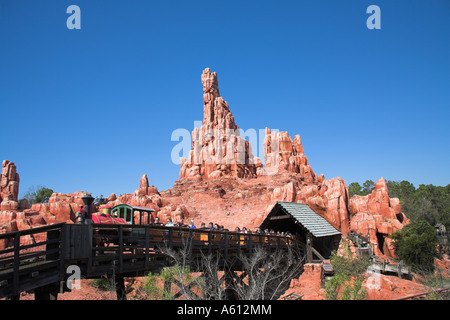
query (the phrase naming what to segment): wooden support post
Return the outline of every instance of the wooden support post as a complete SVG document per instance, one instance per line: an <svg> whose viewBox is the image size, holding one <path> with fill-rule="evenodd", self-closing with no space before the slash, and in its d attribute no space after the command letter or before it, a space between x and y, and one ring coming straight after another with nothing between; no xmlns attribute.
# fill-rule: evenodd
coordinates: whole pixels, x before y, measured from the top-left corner
<svg viewBox="0 0 450 320"><path fill-rule="evenodd" d="M16 232L14 236L14 263L13 268L14 272L13 277L13 294L20 294L18 290L19 290L19 273L20 253L20 233Z"/></svg>
<svg viewBox="0 0 450 320"><path fill-rule="evenodd" d="M58 283L54 283L42 287L36 288L34 291L35 296L35 300L57 300L58 293L59 289Z"/></svg>
<svg viewBox="0 0 450 320"><path fill-rule="evenodd" d="M115 285L117 300L127 300L126 295L125 285L124 281L124 277L120 275L116 275L114 280L115 284Z"/></svg>
<svg viewBox="0 0 450 320"><path fill-rule="evenodd" d="M123 271L123 225L120 225L118 226L119 236L119 273L122 273Z"/></svg>
<svg viewBox="0 0 450 320"><path fill-rule="evenodd" d="M229 239L228 235L225 234L221 235L225 237L224 252L225 261L228 261L229 258L228 253L229 243Z"/></svg>
<svg viewBox="0 0 450 320"><path fill-rule="evenodd" d="M307 237L306 242L306 246L307 262L310 263L312 262L312 249L311 251L312 245L312 238L310 234L308 234Z"/></svg>
<svg viewBox="0 0 450 320"><path fill-rule="evenodd" d="M212 232L213 231L209 230L208 235L208 255L211 255L212 253Z"/></svg>
<svg viewBox="0 0 450 320"><path fill-rule="evenodd" d="M169 248L173 248L173 227L169 227Z"/></svg>
<svg viewBox="0 0 450 320"><path fill-rule="evenodd" d="M147 270L149 266L149 252L150 248L149 244L150 240L150 234L149 221L145 228L145 263L144 261L145 269Z"/></svg>

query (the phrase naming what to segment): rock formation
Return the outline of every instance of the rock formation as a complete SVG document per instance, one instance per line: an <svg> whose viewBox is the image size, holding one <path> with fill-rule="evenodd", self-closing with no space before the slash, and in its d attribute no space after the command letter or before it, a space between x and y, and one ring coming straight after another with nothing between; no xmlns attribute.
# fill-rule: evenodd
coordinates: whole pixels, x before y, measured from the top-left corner
<svg viewBox="0 0 450 320"><path fill-rule="evenodd" d="M293 141L287 132L271 132L269 128L266 128L266 132L263 144L263 148L265 165L263 169L259 171L261 176L261 174L271 175L276 173L280 170L284 170L290 172L299 174L299 180L300 180L306 183L312 183L316 182L317 176L309 165L308 160L304 153L303 147L301 141L300 135L296 135Z"/></svg>
<svg viewBox="0 0 450 320"><path fill-rule="evenodd" d="M19 189L19 184L20 180L19 175L16 171L16 166L14 163L7 160L3 160L2 167L0 179L0 210L17 210L19 207L18 197Z"/></svg>
<svg viewBox="0 0 450 320"><path fill-rule="evenodd" d="M127 204L132 206L145 207L154 209L155 211L152 215L153 219L158 216L161 222L165 223L170 218L175 222L179 221L188 217L189 213L185 206L181 204L173 204L163 198L154 185L150 186L149 183L147 174L142 174L139 184L139 188L132 194L123 194L118 197L113 193L108 199L107 206L112 207L121 204Z"/></svg>
<svg viewBox="0 0 450 320"><path fill-rule="evenodd" d="M386 182L382 178L378 181L372 194L364 197L355 196L350 200L346 183L342 178L325 179L323 175L317 176L311 167L305 154L300 135L291 138L287 132L277 132L266 128L263 145L264 167L258 157L253 157L249 143L236 134L239 128L236 124L228 105L220 95L216 73L207 68L201 76L204 94L204 104L203 125L192 132L192 149L189 154L189 159L183 159L180 170L180 180L176 181L174 187L164 195L173 202L179 201L184 204L201 219L219 220L233 228L238 223L244 223L249 227L256 227L277 201L285 201L306 203L317 213L321 215L345 235L350 231L369 235L377 254L394 255L392 245L388 236L409 222L401 212L401 206L397 198L389 198ZM236 160L239 154L237 145L245 146L245 152L239 155L245 160L239 164ZM242 212L242 218L237 218L232 212ZM235 162L222 163L224 159L231 159ZM231 142L232 148L224 148ZM234 216L231 222L226 217Z"/></svg>
<svg viewBox="0 0 450 320"><path fill-rule="evenodd" d="M201 77L203 88L203 101L204 109L203 122L201 128L195 128L192 134L192 149L189 153L188 159L184 158L181 159L180 179L205 180L219 178L223 176L232 176L241 178L246 177L256 177L257 169L262 166L259 158L255 158L252 153L250 143L246 140L240 137L239 127L235 123L234 118L227 103L220 95L218 85L218 81L216 72L211 73L209 68L205 68Z"/></svg>
<svg viewBox="0 0 450 320"><path fill-rule="evenodd" d="M375 187L371 194L364 196L360 196L356 195L351 198L348 205L350 213L352 216L350 227L351 230L362 235L368 235L376 254L380 255L384 254L395 258L395 251L392 244L392 240L388 236L395 231L402 229L403 226L409 223L409 219L401 212L401 206L398 198L389 198L387 185L385 180L382 178L375 183Z"/></svg>
<svg viewBox="0 0 450 320"><path fill-rule="evenodd" d="M48 203L41 203L33 204L29 210L25 210L25 212L38 212L43 217L47 224L65 222L75 222L75 215L78 210L79 206L84 206L82 198L87 195L89 195L89 193L81 191L76 191L78 192L65 194L61 193L53 193L49 199ZM94 204L91 204L90 211L91 213L97 211L97 210Z"/></svg>
<svg viewBox="0 0 450 320"><path fill-rule="evenodd" d="M169 217L175 221L188 218L194 218L197 224L215 222L233 230L236 226L254 228L261 223L276 201L288 201L308 204L314 211L322 216L343 233L344 237L350 230L368 236L377 254L394 255L392 244L388 236L408 223L408 219L402 214L399 200L389 198L386 182L382 179L376 182L374 191L365 197L355 196L349 199L346 183L342 178L325 179L324 175L316 175L305 154L300 135L295 135L293 140L287 132L277 132L266 128L263 144L264 167L259 158L253 156L250 142L241 137L239 128L227 103L221 96L219 91L217 74L206 67L201 76L203 91L203 122L200 128L195 128L192 133L192 148L187 159L182 159L179 178L171 189L161 192L154 186L150 186L147 174L142 175L138 188L134 193L117 196L111 193L107 205L111 207L121 204L154 208L153 217L159 216L164 223ZM18 228L26 226L25 219L29 226L32 221L39 223L50 223L68 221L74 221L74 215L85 193L77 192L73 194L53 194L48 204L34 204L30 210L20 213L22 220L18 222ZM17 220L19 207L17 199L19 179L15 165L5 160L2 167L1 186L0 194L3 213L0 216L0 222ZM35 216L42 216L41 220Z"/></svg>

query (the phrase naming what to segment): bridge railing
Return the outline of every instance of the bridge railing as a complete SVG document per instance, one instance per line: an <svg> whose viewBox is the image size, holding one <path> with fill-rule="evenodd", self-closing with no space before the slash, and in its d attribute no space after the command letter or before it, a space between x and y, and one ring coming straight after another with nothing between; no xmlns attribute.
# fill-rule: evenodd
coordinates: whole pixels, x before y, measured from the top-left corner
<svg viewBox="0 0 450 320"><path fill-rule="evenodd" d="M49 281L57 282L59 279L60 270L62 266L61 253L61 246L60 246L63 223L34 228L26 230L0 234L0 296L11 295L15 295L22 291L34 288L36 285L45 284Z"/></svg>
<svg viewBox="0 0 450 320"><path fill-rule="evenodd" d="M184 249L189 250L188 254L194 257L200 255L200 250L204 253L212 253L220 249L225 258L243 253L248 253L256 246L263 246L273 250L295 244L295 240L289 237L261 234L247 234L225 231L215 231L151 225L116 225L92 224L92 249L92 254L87 273L92 276L111 271L113 267L116 273L121 273L136 270L147 270L153 265L157 265L158 260L162 261L166 258L164 252L167 248L174 249Z"/></svg>
<svg viewBox="0 0 450 320"><path fill-rule="evenodd" d="M16 295L21 292L55 283L62 283L66 278L65 268L69 265L75 264L79 266L84 277L94 277L112 273L129 274L146 273L153 270L157 271L168 265L167 249L187 249L190 256L198 259L205 253L220 252L224 259L233 258L243 254L248 254L258 245L274 251L298 244L296 240L289 237L251 233L247 234L225 231L217 231L148 225L117 225L95 224L80 225L60 223L32 229L0 234L0 297Z"/></svg>

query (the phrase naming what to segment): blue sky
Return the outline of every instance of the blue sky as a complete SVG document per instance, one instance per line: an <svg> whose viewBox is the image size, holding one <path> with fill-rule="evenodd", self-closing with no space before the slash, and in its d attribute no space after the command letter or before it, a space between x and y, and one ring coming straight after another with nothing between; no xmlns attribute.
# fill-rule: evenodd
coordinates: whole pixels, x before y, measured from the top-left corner
<svg viewBox="0 0 450 320"><path fill-rule="evenodd" d="M184 1L166 1L0 0L0 113L1 129L0 158L15 162L21 175L20 196L32 185L42 185L64 193L86 190L95 196L133 192L138 186L140 176L147 172L150 183L162 190L172 187L179 174L179 166L171 162L171 150L178 143L171 141L171 133L178 128L193 129L194 121L202 120L202 90L200 75L206 66L218 72L220 93L229 104L238 125L245 130L271 128L301 135L305 152L314 171L328 178L341 177L348 182L372 179L408 180L415 184L447 185L449 181L450 37L450 2L446 0L370 0L276 1L272 0ZM368 30L366 8L373 3L381 8L381 30ZM66 25L68 5L77 4L81 10L81 30L69 30Z"/></svg>

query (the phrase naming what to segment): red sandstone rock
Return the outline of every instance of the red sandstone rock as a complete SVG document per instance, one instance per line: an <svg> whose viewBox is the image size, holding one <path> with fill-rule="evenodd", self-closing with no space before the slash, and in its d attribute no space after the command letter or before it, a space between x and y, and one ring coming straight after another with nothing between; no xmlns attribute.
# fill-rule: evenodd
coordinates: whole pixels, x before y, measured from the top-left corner
<svg viewBox="0 0 450 320"><path fill-rule="evenodd" d="M156 194L159 192L155 186L149 186L148 178L146 174L143 174L140 180L140 184L139 189L136 190L134 194L136 196L141 196L139 197Z"/></svg>
<svg viewBox="0 0 450 320"><path fill-rule="evenodd" d="M345 181L341 178L332 178L334 179L325 180L323 181L320 189L320 193L324 199L326 207L326 212L324 216L328 221L345 235L349 232L349 225L350 221L347 207L348 199L348 192Z"/></svg>
<svg viewBox="0 0 450 320"><path fill-rule="evenodd" d="M40 203L32 205L31 210L37 211L43 217L47 224L63 222L69 221L75 221L75 214L78 210L79 206L84 206L82 198L89 194L82 191L78 191L78 192L66 194L58 193L53 193L50 198L48 203ZM93 203L90 208L91 213L98 211Z"/></svg>
<svg viewBox="0 0 450 320"><path fill-rule="evenodd" d="M14 163L7 160L3 160L2 167L0 179L0 210L17 210L19 207L18 198L19 188L19 184L20 180L19 175L16 171L16 167Z"/></svg>
<svg viewBox="0 0 450 320"><path fill-rule="evenodd" d="M269 128L266 128L266 133L263 146L265 165L260 174L271 175L275 174L280 170L285 170L289 172L300 174L299 178L306 183L311 183L315 182L317 177L308 163L308 160L304 153L303 147L301 141L300 135L296 135L293 142L287 132L271 132Z"/></svg>
<svg viewBox="0 0 450 320"><path fill-rule="evenodd" d="M356 195L351 198L348 205L351 216L352 214L350 229L355 232L370 236L370 241L375 254L380 255L386 255L390 257L395 257L395 250L392 241L389 237L393 232L399 230L405 225L409 223L409 219L401 212L401 206L398 198L389 198L387 185L384 179L380 178L375 184L375 187L371 194L364 196L360 196ZM383 239L383 243L379 244L379 239Z"/></svg>
<svg viewBox="0 0 450 320"><path fill-rule="evenodd" d="M204 94L203 97L204 106L203 123L201 128L195 128L192 134L192 149L189 153L188 159L181 158L180 179L191 179L197 181L212 179L217 179L223 176L248 177L256 176L256 170L262 166L260 160L254 157L252 153L250 143L239 135L239 128L235 123L233 116L226 101L221 97L219 92L217 74L206 67L201 76Z"/></svg>
<svg viewBox="0 0 450 320"><path fill-rule="evenodd" d="M115 193L112 193L107 199L108 202L113 201L115 201L117 199L117 195L116 197Z"/></svg>
<svg viewBox="0 0 450 320"><path fill-rule="evenodd" d="M417 294L421 294L426 293L430 291L428 287L417 283L416 282L407 280L394 276L383 275L378 273L366 273L366 279L363 285L367 292L367 300L391 300L398 299Z"/></svg>
<svg viewBox="0 0 450 320"><path fill-rule="evenodd" d="M292 279L289 289L285 292L281 298L282 299L290 294L295 294L301 296L301 300L324 300L326 295L326 291L322 287L322 264L314 264L310 263L304 265L304 271L298 279Z"/></svg>

